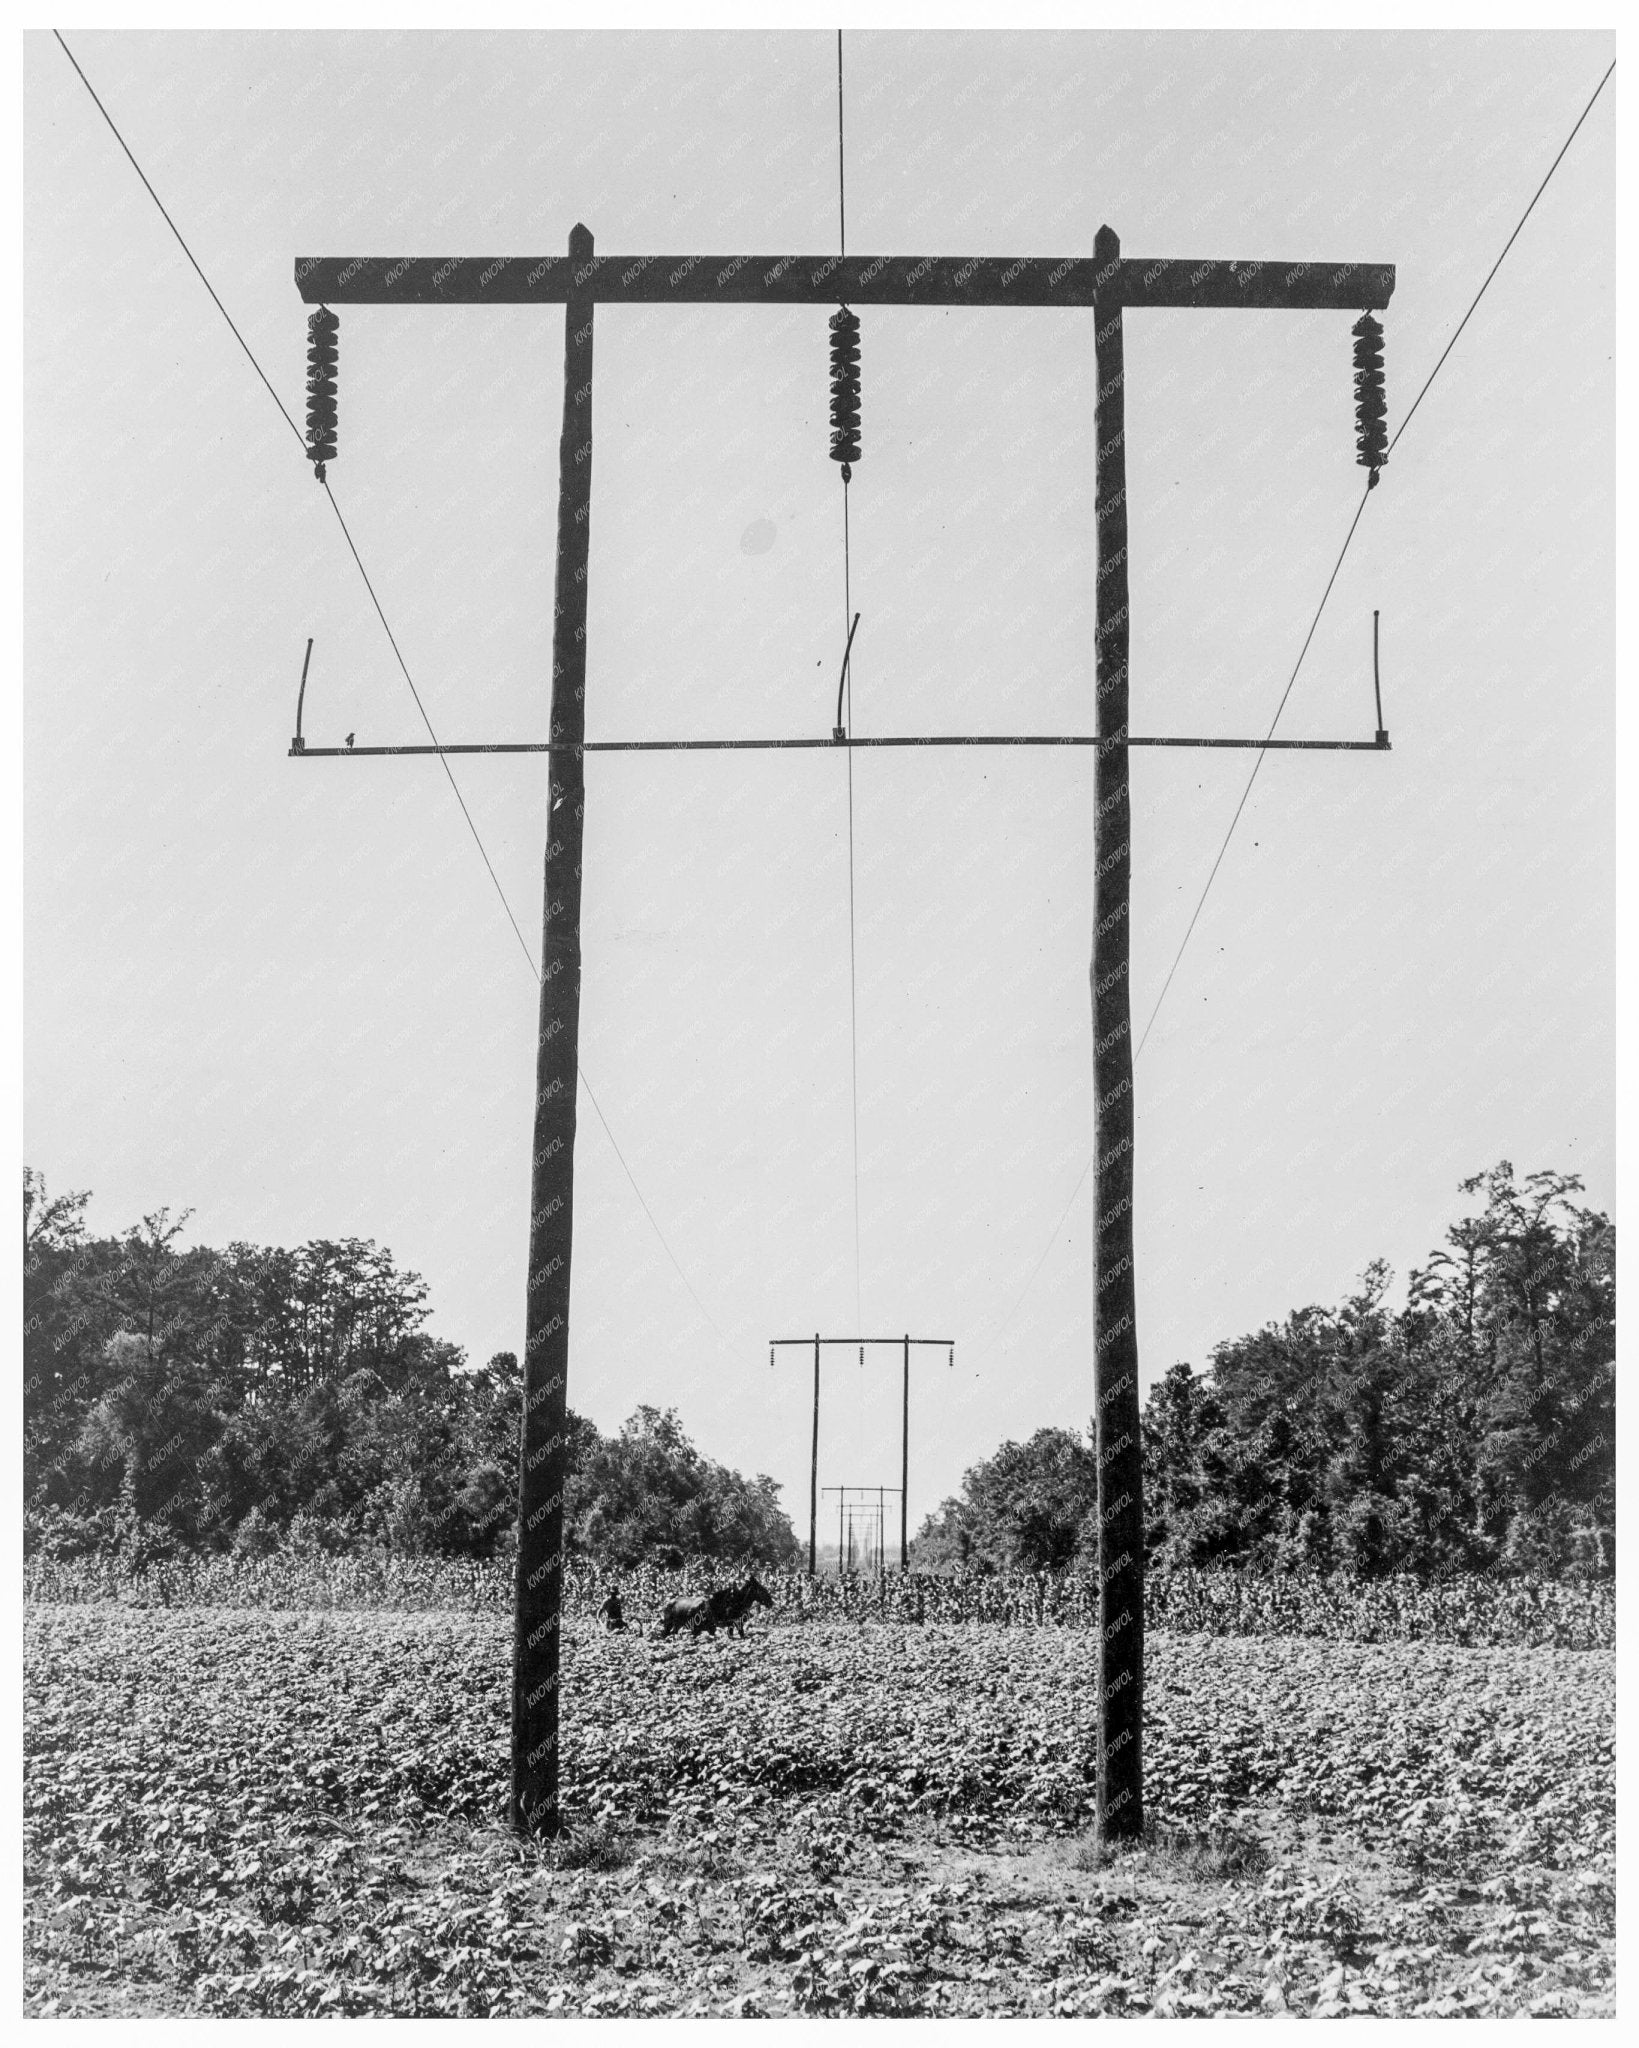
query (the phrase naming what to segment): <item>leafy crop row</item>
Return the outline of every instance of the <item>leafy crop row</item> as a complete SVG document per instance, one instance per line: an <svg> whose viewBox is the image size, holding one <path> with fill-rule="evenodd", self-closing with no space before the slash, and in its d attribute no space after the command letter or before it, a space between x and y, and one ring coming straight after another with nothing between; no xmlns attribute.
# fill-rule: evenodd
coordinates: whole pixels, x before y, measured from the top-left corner
<svg viewBox="0 0 1639 2048"><path fill-rule="evenodd" d="M25 1996L33 2012L186 2011L216 2014L810 2012L1608 2012L1614 1926L1613 1682L1605 1653L1159 1637L1146 1684L1145 1772L1157 1820L1205 1840L1268 1839L1272 1866L1248 1856L1180 1913L1141 1878L1086 1874L1065 1851L1091 1816L1096 1689L1086 1633L968 1626L771 1628L740 1642L659 1641L576 1623L566 1638L565 1785L582 1856L558 1860L512 1842L499 1824L507 1791L508 1628L500 1615L173 1611L34 1607L25 1616Z"/></svg>
<svg viewBox="0 0 1639 2048"><path fill-rule="evenodd" d="M1409 1576L1374 1579L1185 1570L1148 1576L1145 1619L1150 1630L1235 1637L1316 1637L1328 1640L1592 1649L1614 1643L1614 1587L1610 1581L1581 1582L1489 1575L1425 1582ZM512 1567L502 1560L277 1553L258 1560L219 1555L179 1559L132 1572L119 1558L31 1559L25 1563L25 1597L51 1603L115 1602L123 1605L276 1609L328 1608L497 1612L511 1607ZM780 1622L990 1623L1013 1626L1096 1627L1096 1582L1070 1574L892 1575L884 1579L808 1578L790 1571L766 1576ZM615 1589L631 1622L646 1626L671 1596L714 1582L708 1567L612 1573L572 1562L566 1580L569 1613L591 1617Z"/></svg>

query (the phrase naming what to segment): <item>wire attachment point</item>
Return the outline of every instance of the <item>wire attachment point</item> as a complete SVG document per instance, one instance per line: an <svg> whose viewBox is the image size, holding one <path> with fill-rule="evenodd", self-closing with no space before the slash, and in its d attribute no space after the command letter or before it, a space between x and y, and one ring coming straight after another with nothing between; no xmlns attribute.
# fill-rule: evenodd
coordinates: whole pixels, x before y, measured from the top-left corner
<svg viewBox="0 0 1639 2048"><path fill-rule="evenodd" d="M1373 610L1373 664L1374 698L1376 709L1376 744L1382 747L1389 746L1389 735L1384 725L1381 701L1379 658L1379 611Z"/></svg>

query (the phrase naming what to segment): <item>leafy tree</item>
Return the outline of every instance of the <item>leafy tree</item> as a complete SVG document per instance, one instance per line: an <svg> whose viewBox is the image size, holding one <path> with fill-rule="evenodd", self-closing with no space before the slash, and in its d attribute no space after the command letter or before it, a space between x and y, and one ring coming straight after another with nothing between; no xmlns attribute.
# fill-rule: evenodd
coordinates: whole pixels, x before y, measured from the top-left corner
<svg viewBox="0 0 1639 2048"><path fill-rule="evenodd" d="M24 1168L24 1461L29 1543L67 1551L157 1541L254 1550L270 1542L488 1554L513 1539L522 1376L510 1352L477 1369L426 1332L426 1284L369 1239L317 1239L293 1250L234 1242L222 1251L180 1243L187 1216L161 1207L115 1238L89 1234L84 1192L51 1197L42 1176ZM1578 1177L1542 1171L1519 1178L1508 1161L1461 1184L1479 1208L1453 1225L1393 1311L1388 1269L1376 1261L1336 1309L1311 1305L1214 1349L1207 1375L1176 1364L1150 1392L1143 1416L1147 1548L1161 1564L1238 1563L1273 1569L1436 1572L1499 1565L1553 1572L1614 1568L1615 1232L1608 1218L1580 1205ZM571 1415L566 1520L570 1547L607 1564L681 1555L777 1566L801 1555L773 1481L722 1468L692 1446L675 1412L641 1407L612 1438ZM916 1537L917 1564L975 1569L1088 1567L1097 1553L1096 1464L1090 1441L1047 1428L977 1464Z"/></svg>
<svg viewBox="0 0 1639 2048"><path fill-rule="evenodd" d="M1488 1533L1525 1563L1588 1561L1608 1567L1614 1559L1614 1492L1615 1232L1608 1219L1571 1201L1583 1186L1579 1176L1537 1171L1519 1182L1507 1160L1463 1184L1465 1194L1484 1192L1486 1208L1471 1224L1455 1259L1442 1255L1430 1265L1454 1280L1466 1339L1460 1357L1474 1387L1474 1403L1482 1430L1477 1477Z"/></svg>
<svg viewBox="0 0 1639 2048"><path fill-rule="evenodd" d="M778 1485L764 1474L750 1480L702 1456L688 1439L674 1411L641 1406L613 1438L604 1438L587 1422L572 1417L571 1479L565 1504L569 1546L607 1564L630 1565L674 1551L738 1565L764 1564L773 1568L794 1562L800 1553L796 1535L778 1502Z"/></svg>
<svg viewBox="0 0 1639 2048"><path fill-rule="evenodd" d="M23 1319L25 1485L32 1487L61 1445L61 1410L70 1402L78 1356L67 1290L88 1242L84 1214L90 1195L79 1191L51 1198L44 1176L24 1166Z"/></svg>
<svg viewBox="0 0 1639 2048"><path fill-rule="evenodd" d="M949 1562L983 1570L1009 1569L1054 1570L1071 1565L1084 1545L1096 1545L1097 1467L1094 1450L1070 1431L1044 1427L1022 1445L1010 1441L964 1474L961 1501L947 1503L919 1532L914 1560L928 1569Z"/></svg>
<svg viewBox="0 0 1639 2048"><path fill-rule="evenodd" d="M123 1331L109 1341L107 1359L110 1381L87 1413L75 1447L93 1472L92 1508L116 1500L123 1517L187 1526L186 1498L193 1488L199 1460L220 1433L206 1385L199 1374L176 1369L145 1336Z"/></svg>
<svg viewBox="0 0 1639 2048"><path fill-rule="evenodd" d="M1152 1387L1142 1415L1143 1466L1145 1477L1146 1543L1148 1552L1167 1567L1199 1562L1199 1553L1210 1553L1218 1535L1201 1509L1214 1488L1203 1463L1206 1442L1221 1425L1223 1415L1210 1383L1184 1362L1178 1362Z"/></svg>

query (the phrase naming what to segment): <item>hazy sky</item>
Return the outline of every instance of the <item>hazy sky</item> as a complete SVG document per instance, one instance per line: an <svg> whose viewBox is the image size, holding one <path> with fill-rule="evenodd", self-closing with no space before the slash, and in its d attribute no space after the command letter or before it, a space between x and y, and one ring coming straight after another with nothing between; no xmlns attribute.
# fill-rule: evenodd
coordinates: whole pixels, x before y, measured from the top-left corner
<svg viewBox="0 0 1639 2048"><path fill-rule="evenodd" d="M91 1188L97 1229L191 1203L194 1241L374 1237L430 1282L437 1330L478 1358L522 1343L536 985L436 760L290 761L302 647L315 640L304 727L313 744L423 738L406 685L312 471L54 40L26 40L26 1152L55 1189ZM1612 1207L1612 88L1607 88L1382 476L1281 723L1288 736L1370 737L1372 608L1380 608L1389 754L1269 757L1137 1069L1136 1265L1145 1379L1308 1301L1334 1302L1375 1255L1405 1274L1463 1208L1456 1183L1502 1158L1583 1173L1592 1203ZM807 1517L808 1364L767 1341L819 1328L953 1336L913 1367L913 1520L1002 1439L1090 1414L1090 1185L1051 1237L1091 1152L1091 753L870 753L854 757L861 1237L855 1304L845 759L829 754L589 758L581 1063L704 1315L679 1280L582 1092L569 1399L607 1429L644 1401L676 1406L702 1448L780 1479L799 1528ZM1606 35L847 35L847 245L858 254L1084 255L1107 220L1130 255L1393 261L1386 375L1396 427L1611 58ZM835 47L830 35L84 35L69 42L274 385L299 417L305 340L296 256L554 254L583 220L603 253L828 253L838 246ZM598 309L587 726L590 737L825 734L844 632L840 479L828 457L824 309ZM863 310L863 457L851 488L856 732L1090 731L1095 573L1091 314ZM1134 731L1257 735L1268 727L1356 504L1348 314L1127 315ZM563 310L342 309L338 497L441 738L541 738L547 722ZM1246 780L1250 755L1136 752L1132 993L1142 1033ZM532 952L539 945L544 759L458 761L460 787ZM898 1359L829 1354L821 1484L898 1480Z"/></svg>

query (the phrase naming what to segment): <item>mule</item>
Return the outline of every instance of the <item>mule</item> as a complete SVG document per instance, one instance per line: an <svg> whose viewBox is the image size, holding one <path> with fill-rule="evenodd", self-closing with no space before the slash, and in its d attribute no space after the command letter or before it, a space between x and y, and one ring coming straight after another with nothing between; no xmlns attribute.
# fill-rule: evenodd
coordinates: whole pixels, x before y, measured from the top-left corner
<svg viewBox="0 0 1639 2048"><path fill-rule="evenodd" d="M738 1588L721 1588L707 1594L680 1597L667 1603L661 1618L661 1634L667 1637L686 1626L696 1635L716 1633L720 1627L744 1637L746 1620L752 1608L759 1605L771 1608L774 1602L767 1589L752 1575Z"/></svg>

